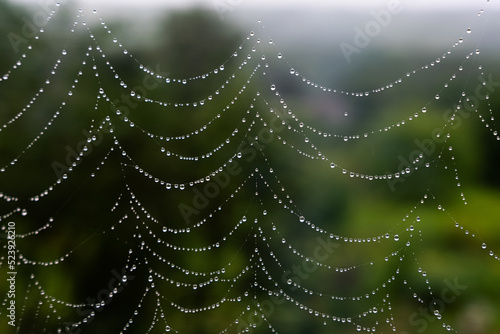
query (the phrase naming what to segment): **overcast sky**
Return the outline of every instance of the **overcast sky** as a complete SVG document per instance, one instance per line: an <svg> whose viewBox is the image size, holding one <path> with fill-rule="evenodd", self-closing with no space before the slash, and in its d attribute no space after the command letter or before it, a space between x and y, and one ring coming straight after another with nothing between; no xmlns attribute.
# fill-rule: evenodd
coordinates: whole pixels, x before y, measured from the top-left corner
<svg viewBox="0 0 500 334"><path fill-rule="evenodd" d="M374 7L374 8L385 7L389 3L393 1L402 3L405 7L409 7L417 9L447 9L451 10L456 9L473 8L478 9L487 5L485 0L383 0L77 0L83 4L87 4L91 6L100 7L120 6L121 7L139 7L143 8L150 7L177 7L190 6L200 4L211 7L218 6L236 9L240 7L259 7L263 9L280 7L283 8L307 8L311 9L334 8L351 8ZM9 0L12 2L25 2L35 4L40 0ZM60 0L62 4L68 0Z"/></svg>
<svg viewBox="0 0 500 334"><path fill-rule="evenodd" d="M207 6L228 6L236 8L240 6L247 7L259 7L263 8L282 7L322 8L329 7L327 8L350 7L354 8L367 7L385 7L390 1L398 2L398 0L140 0L142 1L134 0L86 0L86 2L94 2L100 6L111 5L144 6L186 6L196 4L203 4ZM476 7L486 5L486 0L442 0L438 1L434 0L399 0L402 4L417 8L434 9L452 9Z"/></svg>

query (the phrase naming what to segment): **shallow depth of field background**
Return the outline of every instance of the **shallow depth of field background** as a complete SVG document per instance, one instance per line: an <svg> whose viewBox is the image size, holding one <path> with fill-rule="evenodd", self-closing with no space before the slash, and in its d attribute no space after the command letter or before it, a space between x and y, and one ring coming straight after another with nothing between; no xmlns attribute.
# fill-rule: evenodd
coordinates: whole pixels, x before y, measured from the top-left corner
<svg viewBox="0 0 500 334"><path fill-rule="evenodd" d="M292 111L308 125L336 134L361 134L399 122L427 105L429 112L403 127L356 141L317 138L315 144L334 162L352 170L378 175L404 168L411 152L437 128L444 126L443 114L456 103L462 90L470 94L478 85L476 66L483 65L484 72L500 82L498 11L492 8L488 25L480 24L446 63L424 70L406 80L406 74L444 54L470 25L476 26L478 7L437 8L404 8L360 51L347 60L339 46L343 41L352 45L356 27L363 29L372 18L371 11L384 9L386 5L339 7L251 6L248 0L220 7L213 2L201 2L199 6L145 4L138 6L107 3L96 5L100 14L129 52L141 62L174 78L191 77L214 69L227 60L253 29L273 39L274 45L264 47L273 78L257 75L235 104L204 136L160 145L185 155L200 155L213 149L228 137L246 112L255 92L260 91L276 109L281 104L269 87L271 79ZM459 333L482 334L500 333L500 265L488 252L499 252L500 212L499 142L473 112L452 134L454 161L446 151L436 168L423 168L391 186L387 181L365 181L331 171L328 164L311 161L276 140L264 147L266 159L294 202L308 221L337 234L360 239L391 233L400 235L400 243L344 244L328 260L331 265L347 267L376 260L377 266L352 270L346 275L319 269L301 282L304 287L341 296L363 295L382 285L400 266L401 276L384 291L391 294L392 314L399 333L442 333L441 322L433 319L417 325L409 319L422 305L411 296L416 292L428 306L432 299L418 268L424 269L436 296L454 279L467 288L442 310L443 319ZM257 168L268 171L269 166L262 156L241 165L242 171L187 223L177 207L181 203L192 204L193 190L166 191L125 166L119 154L112 154L95 178L89 177L114 143L108 135L63 183L38 204L25 200L53 184L57 178L52 167L54 160L65 164L69 147L75 149L93 119L100 120L112 112L108 105L94 110L98 84L90 70L82 75L70 103L45 136L15 166L0 174L0 192L22 198L21 203L0 202L0 216L18 207L27 207L28 215L15 214L18 234L36 230L53 217L56 224L32 238L18 239L18 248L27 259L52 261L72 250L72 255L60 265L47 266L20 266L17 281L19 306L25 297L30 274L34 272L48 295L77 305L96 295L125 264L129 249L140 247L139 222L129 219L112 232L101 233L120 219L129 202L124 200L116 211L109 210L128 185L150 212L169 228L185 228L213 212ZM63 48L68 52L60 71L37 102L21 120L0 133L0 167L12 161L44 127L70 87L91 41L82 26L73 35L66 32L79 6L67 4L60 11L36 44L38 48L8 82L0 82L0 125L21 111L45 80ZM168 135L180 135L197 129L228 105L248 77L251 67L237 70L238 62L228 61L223 75L148 91L148 97L165 101L194 102L211 94L234 72L237 77L202 111L183 106L168 112L153 104L138 103L130 111L130 118L140 127ZM211 244L227 234L242 216L272 221L291 244L306 253L315 249L317 236L274 201L261 180L257 186L263 206L255 198L256 181L252 178L235 199L191 237L163 236L167 242L195 247ZM159 153L159 145L114 117L115 134L136 163L152 174L177 183L200 178L217 168L237 151L241 137L214 154L212 158L196 162L173 159ZM214 254L178 252L155 245L156 240L143 236L164 257L202 271L212 271L232 261L231 277L244 267L257 244L244 241L252 225L248 224ZM122 328L138 304L148 282L147 265L141 264L129 286L94 321L82 327L83 333L116 333ZM164 303L171 325L183 333L218 333L245 309L245 302L195 314L183 314ZM40 7L32 3L23 7L6 1L0 2L0 73L6 73L24 51L17 52L7 38L9 31L20 35L22 26ZM357 328L340 325L327 325L286 302L268 318L279 333L355 333ZM92 16L88 22L113 65L130 86L140 85L145 74L111 40ZM200 290L180 288L158 281L160 291L179 304L200 308L225 296L228 287L216 284ZM291 76L285 62L277 58L278 49L296 70L323 86L363 92L403 77L403 84L363 99L321 92ZM420 205L411 219L419 215L422 236L411 238L412 245L403 262L383 259L410 240L404 218L426 193L437 197ZM365 311L371 303L335 303L289 291L291 295L330 314L346 316ZM47 305L38 308L30 298L22 317L25 324L21 333L30 333L31 323L45 320L35 314L49 311ZM100 80L108 95L117 100L124 91L103 65ZM164 275L180 281L196 280L153 260L148 265ZM287 269L298 262L277 240L275 252ZM147 316L131 332L146 333L155 307L144 302ZM437 100L433 99L445 82L462 65L464 69L455 82ZM255 278L250 273L235 285L233 295L244 292ZM482 50L475 60L462 63L470 44ZM499 87L488 99L495 116L500 106ZM439 204L477 239L465 234L446 213L436 209ZM75 322L80 318L73 309L68 309L59 315ZM281 268L269 266L270 273L281 283ZM254 108L267 118L268 106L257 102ZM458 167L461 187L457 187L452 163ZM10 333L2 313L0 332ZM390 332L384 318L380 317L381 332ZM264 324L253 332L270 332ZM438 147L425 161L437 158ZM300 147L298 136L289 138ZM408 280L412 292L401 281ZM2 281L0 295L7 290ZM460 198L463 191L468 205Z"/></svg>

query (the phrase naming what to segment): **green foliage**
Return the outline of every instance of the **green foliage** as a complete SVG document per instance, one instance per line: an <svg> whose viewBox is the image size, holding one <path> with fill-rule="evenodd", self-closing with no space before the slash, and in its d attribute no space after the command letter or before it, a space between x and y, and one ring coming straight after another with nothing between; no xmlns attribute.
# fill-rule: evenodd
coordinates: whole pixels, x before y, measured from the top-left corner
<svg viewBox="0 0 500 334"><path fill-rule="evenodd" d="M157 36L150 37L151 49L131 49L127 51L171 79L198 76L224 64L224 71L201 80L168 84L149 77L154 86L143 97L179 103L206 100L206 106L163 107L135 99L123 100L127 92L119 83L123 79L129 88L144 87L145 73L113 43L106 44L108 58L100 58L94 47L93 53L100 77L86 68L79 78L76 97L72 98L48 132L16 165L0 175L3 193L23 198L22 203L2 203L2 215L18 207L28 207L29 214L16 221L20 235L39 228L53 216L54 224L35 238L18 239L25 257L49 262L71 251L71 256L60 265L27 267L18 280L20 300L26 296L30 273L36 274L41 285L52 297L77 304L96 295L126 263L128 249L140 249L138 257L152 259L139 268L126 291L106 311L84 327L84 332L118 332L137 306L147 284L148 266L162 275L181 282L199 281L159 261L142 246L145 225L158 234L162 227L145 219L132 198L120 199L117 211L109 209L129 188L149 213L170 228L185 229L213 213L210 221L186 237L161 236L163 240L196 248L218 242L243 216L260 218L263 207L290 243L310 252L316 248L315 234L302 225L267 193L264 181L252 177L233 200L230 196L255 168L268 174L270 165L282 184L269 177L274 186L286 188L303 215L320 227L350 237L370 238L388 232L400 234L403 243L409 239L401 219L425 193L435 196L419 208L424 235L400 269L403 275L414 276L418 266L425 267L433 283L459 276L475 291L468 297L449 308L449 319L465 317L476 304L498 311L500 296L495 287L500 271L493 259L480 250L477 240L464 237L448 214L435 209L440 203L467 228L485 238L488 245L494 245L498 231L498 179L496 171L498 146L493 140L485 142L483 125L473 116L455 131L449 143L439 144L424 160L453 165L447 152L438 160L437 154L452 144L455 163L460 166L460 175L469 204L464 208L450 170L423 168L391 186L389 181L370 182L331 172L330 166L298 156L294 150L274 138L255 159L236 159L242 171L231 177L229 185L220 188L217 197L186 220L178 204L193 205L195 190L168 191L127 164L116 149L101 167L100 163L114 144L112 136L104 132L98 144L91 144L92 153L71 171L71 176L38 205L25 200L55 182L54 162L58 162L66 173L74 159L73 152L88 137L80 130L98 126L109 114L122 149L148 173L173 183L191 182L211 173L241 148L252 148L248 141L259 133L255 130L245 132L257 111L267 123L272 121L267 104L255 103L255 109L249 107L256 92L268 91L267 77L258 76L241 95L237 94L254 68L242 67L229 57L245 38L242 32L221 22L215 14L197 9L172 13L162 21ZM41 51L23 65L18 76L0 90L1 124L16 115L43 84L64 48L71 55L33 108L21 119L0 134L0 167L10 162L40 132L66 96L83 60L88 37L80 33L70 37L55 33L56 37L30 41ZM317 140L321 150L347 169L378 175L404 168L421 141L431 138L432 130L446 125L445 108L461 91L457 86L450 95L430 104L429 114L392 130L389 136L375 134L367 141ZM331 114L308 112L321 103L308 88L293 88L283 73L274 76L293 112L314 126L348 134L382 128L416 112L436 92L436 86L402 87L402 97L418 90L410 99L388 101L385 95L350 106L353 118L349 122ZM368 255L365 247L351 243L330 262L340 266L369 262L373 257L384 264L372 271L362 268L344 276L319 269L315 278L304 280L304 286L338 295L359 295L378 286L400 266L394 258L384 263L384 257L394 251L393 245L381 242ZM253 241L243 242L256 231L249 222L220 248L207 252L177 252L155 243L150 251L169 255L169 261L200 271L215 271L231 262L231 272L224 277L236 276L246 265L256 246ZM169 321L183 333L210 333L220 331L244 310L244 306L225 305L218 310L192 315L167 309ZM201 307L242 293L255 278L247 273L228 294L226 286L217 285L212 289L177 288L164 282L157 289L170 300L188 307ZM310 320L288 303L273 314L273 322L287 333L325 333L330 331ZM389 291L397 296L399 306L391 311L395 319L407 319L417 305L406 287L392 285ZM0 3L1 31L17 31L22 21L15 19L27 14ZM213 119L215 125L204 132L203 141L195 136L179 141L145 140L144 131L175 137L198 129ZM160 147L183 156L197 156L209 152L230 136L236 126L240 129L230 142L203 163L166 157ZM311 297L289 292L293 297L317 304L328 313L350 315L359 305L325 305ZM4 74L18 57L2 39L0 68ZM296 258L275 239L271 242L285 265L292 266ZM35 316L48 310L29 303L24 314L24 330ZM150 318L156 310L155 296L148 296L141 309ZM366 75L366 87L380 82L381 77L361 69ZM113 105L100 100L94 110L98 88L103 88ZM134 206L140 219L135 220L131 211L124 220L122 206ZM427 295L427 286L415 278L415 293ZM96 39L107 38L103 28L94 25ZM351 74L345 84L354 86L362 76ZM150 324L146 321L133 329L138 333L146 332ZM500 324L495 319L484 332L492 333ZM115 78L105 61L111 62L121 79ZM115 112L127 110L128 124ZM333 102L347 106L349 98L339 98ZM78 321L80 316L67 312L69 321ZM235 78L226 88L220 89L234 72ZM280 267L269 268L280 280ZM401 329L413 330L409 323L400 323ZM292 133L290 141L304 138ZM193 189L204 193L203 183ZM492 97L494 111L500 101ZM273 100L271 107L280 108L280 103ZM229 106L221 118L216 115ZM7 328L2 320L0 332ZM227 199L223 210L217 209ZM243 116L247 122L238 125ZM444 75L436 73L436 81Z"/></svg>

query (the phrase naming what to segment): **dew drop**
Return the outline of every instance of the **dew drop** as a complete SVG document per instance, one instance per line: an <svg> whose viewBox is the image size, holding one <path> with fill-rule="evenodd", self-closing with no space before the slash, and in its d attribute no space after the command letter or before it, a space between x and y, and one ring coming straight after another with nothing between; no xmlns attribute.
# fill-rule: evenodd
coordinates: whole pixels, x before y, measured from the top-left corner
<svg viewBox="0 0 500 334"><path fill-rule="evenodd" d="M486 249L487 247L486 243L483 243L482 245L482 249Z"/></svg>
<svg viewBox="0 0 500 334"><path fill-rule="evenodd" d="M399 241L399 237L396 233L396 235L394 235L394 239L395 241Z"/></svg>
<svg viewBox="0 0 500 334"><path fill-rule="evenodd" d="M283 57L281 53L278 53L277 57L278 59L282 59Z"/></svg>
<svg viewBox="0 0 500 334"><path fill-rule="evenodd" d="M300 222L304 222L305 221L305 217L304 216L300 216L299 219Z"/></svg>
<svg viewBox="0 0 500 334"><path fill-rule="evenodd" d="M426 113L427 110L426 107L423 107L422 109L422 113Z"/></svg>
<svg viewBox="0 0 500 334"><path fill-rule="evenodd" d="M272 91L276 90L276 87L273 83L270 87L270 88Z"/></svg>
<svg viewBox="0 0 500 334"><path fill-rule="evenodd" d="M471 28L468 28L467 30L467 34L470 34L471 32Z"/></svg>
<svg viewBox="0 0 500 334"><path fill-rule="evenodd" d="M27 216L28 213L26 209L23 209L21 213L22 216Z"/></svg>
<svg viewBox="0 0 500 334"><path fill-rule="evenodd" d="M295 74L295 69L293 68L290 69L290 74L293 74L291 75Z"/></svg>

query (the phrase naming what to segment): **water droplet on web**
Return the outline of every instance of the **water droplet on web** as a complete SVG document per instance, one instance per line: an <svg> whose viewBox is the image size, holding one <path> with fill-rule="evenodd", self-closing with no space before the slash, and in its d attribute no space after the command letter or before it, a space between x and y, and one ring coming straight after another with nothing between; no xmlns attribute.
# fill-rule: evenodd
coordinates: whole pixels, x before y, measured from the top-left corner
<svg viewBox="0 0 500 334"><path fill-rule="evenodd" d="M486 243L483 243L482 245L482 249L486 249L487 247Z"/></svg>
<svg viewBox="0 0 500 334"><path fill-rule="evenodd" d="M281 53L278 53L277 57L278 59L282 59L283 57Z"/></svg>
<svg viewBox="0 0 500 334"><path fill-rule="evenodd" d="M300 222L304 222L305 221L305 217L304 216L300 216L299 219Z"/></svg>
<svg viewBox="0 0 500 334"><path fill-rule="evenodd" d="M270 88L273 92L276 88L276 87L273 83L270 87Z"/></svg>
<svg viewBox="0 0 500 334"><path fill-rule="evenodd" d="M295 74L295 69L293 68L290 69L290 74L293 74L291 75Z"/></svg>
<svg viewBox="0 0 500 334"><path fill-rule="evenodd" d="M21 211L21 215L23 216L27 216L28 213L26 209L24 209Z"/></svg>
<svg viewBox="0 0 500 334"><path fill-rule="evenodd" d="M399 241L399 235L395 234L397 235L394 235L394 239L395 241Z"/></svg>
<svg viewBox="0 0 500 334"><path fill-rule="evenodd" d="M426 113L427 110L426 107L423 107L422 109L422 113Z"/></svg>
<svg viewBox="0 0 500 334"><path fill-rule="evenodd" d="M128 276L124 275L122 277L122 282L127 282L127 277Z"/></svg>
<svg viewBox="0 0 500 334"><path fill-rule="evenodd" d="M436 94L435 98L437 101L440 97L439 94Z"/></svg>
<svg viewBox="0 0 500 334"><path fill-rule="evenodd" d="M467 31L468 34L472 33L471 32L471 28L468 28Z"/></svg>

